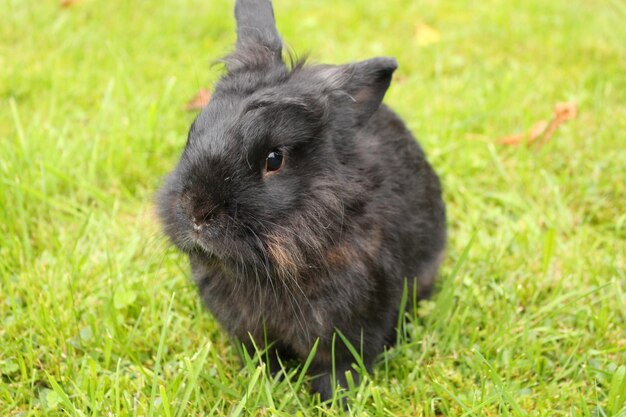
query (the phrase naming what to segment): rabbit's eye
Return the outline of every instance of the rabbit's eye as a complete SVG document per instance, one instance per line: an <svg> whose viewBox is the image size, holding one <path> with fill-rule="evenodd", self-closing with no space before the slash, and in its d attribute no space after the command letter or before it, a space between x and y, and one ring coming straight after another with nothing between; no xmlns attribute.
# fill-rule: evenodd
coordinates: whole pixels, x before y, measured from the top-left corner
<svg viewBox="0 0 626 417"><path fill-rule="evenodd" d="M283 155L281 151L277 149L275 149L268 154L266 161L266 171L271 172L277 171L281 168L283 161Z"/></svg>

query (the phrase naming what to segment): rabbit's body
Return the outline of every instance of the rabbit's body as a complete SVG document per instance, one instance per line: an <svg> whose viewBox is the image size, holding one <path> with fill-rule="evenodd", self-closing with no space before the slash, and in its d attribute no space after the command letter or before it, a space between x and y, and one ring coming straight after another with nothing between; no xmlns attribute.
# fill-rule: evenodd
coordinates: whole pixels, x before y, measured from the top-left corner
<svg viewBox="0 0 626 417"><path fill-rule="evenodd" d="M262 348L267 341L281 358L304 360L318 341L310 373L320 376L312 382L324 399L331 397L333 382L327 377L335 367L339 384L345 384L345 371L349 371L354 359L338 336L332 347L333 336L338 329L363 355L364 362L368 367L386 344L392 344L405 281L409 287L409 302L414 291L422 299L431 290L445 244L445 212L438 179L417 143L400 119L381 102L396 66L394 59L380 58L339 67L296 65L290 70L280 60L281 44L274 26L270 3L265 0L238 0L236 11L239 29L237 51L225 60L230 72L217 85L211 102L192 126L183 158L160 192L160 213L166 232L179 247L189 254L193 274L204 302L221 324L250 348L253 343ZM270 366L276 369L276 355L272 354Z"/></svg>
<svg viewBox="0 0 626 417"><path fill-rule="evenodd" d="M272 279L264 279L268 273L263 266L249 266L244 262L225 263L199 254L192 254L191 261L194 277L209 308L229 331L245 342L250 332L261 345L264 339L280 341L305 358L318 337L322 345L330 343L335 327L359 340L362 327L365 346L377 355L390 334L395 339L395 327L405 279L410 286L416 278L418 298L423 298L431 288L445 239L443 231L444 211L441 199L426 197L439 195L438 181L418 145L399 119L386 106L382 105L356 139L351 154L359 154L362 161L360 168L346 185L353 199L345 198L341 203L346 206L342 217L327 219L334 230L343 230L321 252L313 251L301 256L302 265L295 265L296 260L288 261L286 268L292 268L278 284Z"/></svg>

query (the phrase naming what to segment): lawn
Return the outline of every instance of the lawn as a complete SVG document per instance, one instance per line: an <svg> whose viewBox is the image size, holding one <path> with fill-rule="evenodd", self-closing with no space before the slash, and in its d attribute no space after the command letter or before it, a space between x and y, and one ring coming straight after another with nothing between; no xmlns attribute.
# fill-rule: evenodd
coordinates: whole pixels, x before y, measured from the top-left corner
<svg viewBox="0 0 626 417"><path fill-rule="evenodd" d="M347 392L350 414L402 416L626 416L626 4L623 0L411 1L328 0L315 2L274 0L278 26L287 44L300 54L310 52L311 61L337 63L383 55L396 56L400 66L385 101L399 112L419 139L443 182L449 218L449 244L437 294L406 321L401 343L381 356L366 383ZM164 240L154 215L154 193L164 175L176 162L195 114L184 107L200 88L210 88L223 69L211 63L228 52L235 39L231 0L104 1L84 0L62 7L58 1L0 0L0 416L78 415L194 415L327 416L340 414L340 405L325 406L308 393L308 379L297 369L287 370L288 378L274 379L250 360L242 370L235 347L201 304L191 282L187 260ZM529 131L536 122L550 119L557 103L576 105L577 115L531 145L501 145L499 138Z"/></svg>

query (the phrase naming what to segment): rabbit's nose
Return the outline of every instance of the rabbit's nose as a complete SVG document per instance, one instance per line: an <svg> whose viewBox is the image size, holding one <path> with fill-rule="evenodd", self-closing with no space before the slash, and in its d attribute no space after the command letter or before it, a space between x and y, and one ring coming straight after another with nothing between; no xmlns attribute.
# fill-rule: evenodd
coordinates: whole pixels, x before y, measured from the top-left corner
<svg viewBox="0 0 626 417"><path fill-rule="evenodd" d="M199 232L206 228L210 227L211 219L212 215L211 217L210 214L199 218L195 216L192 217L192 226L193 230Z"/></svg>
<svg viewBox="0 0 626 417"><path fill-rule="evenodd" d="M193 218L192 219L192 224L193 230L198 232L203 230L203 228L207 226L207 223L203 221L199 222L195 217Z"/></svg>
<svg viewBox="0 0 626 417"><path fill-rule="evenodd" d="M195 231L200 231L204 229L209 227L211 222L213 221L214 213L216 207L207 204L203 204L196 207L191 213L192 226Z"/></svg>

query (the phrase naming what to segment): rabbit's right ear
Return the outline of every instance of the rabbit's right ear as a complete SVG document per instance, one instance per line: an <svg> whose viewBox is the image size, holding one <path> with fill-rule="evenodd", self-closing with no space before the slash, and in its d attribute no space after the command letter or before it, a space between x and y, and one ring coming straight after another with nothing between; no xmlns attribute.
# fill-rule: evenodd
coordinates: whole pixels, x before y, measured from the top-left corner
<svg viewBox="0 0 626 417"><path fill-rule="evenodd" d="M282 62L281 58L282 52L282 42L277 30L275 22L271 0L237 0L235 6L235 15L237 26L237 52L243 54L253 53L264 54L265 58L274 59Z"/></svg>
<svg viewBox="0 0 626 417"><path fill-rule="evenodd" d="M339 66L320 66L318 72L328 90L343 97L349 97L349 112L356 126L363 126L379 107L390 84L392 75L398 66L396 59L388 57L379 57L363 61Z"/></svg>

